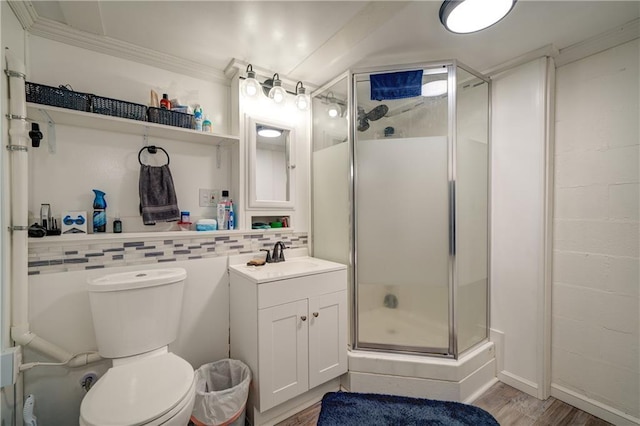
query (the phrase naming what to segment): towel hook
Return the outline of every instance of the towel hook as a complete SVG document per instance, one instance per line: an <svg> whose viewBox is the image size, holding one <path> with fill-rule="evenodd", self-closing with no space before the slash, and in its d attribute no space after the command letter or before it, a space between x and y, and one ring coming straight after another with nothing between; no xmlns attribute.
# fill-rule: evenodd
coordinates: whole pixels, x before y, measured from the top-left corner
<svg viewBox="0 0 640 426"><path fill-rule="evenodd" d="M163 151L167 158L167 164L168 166L170 162L170 158L169 155L165 149L159 146L151 145L143 147L138 154L138 158L140 165L144 165L141 160L141 153L145 150L146 150L151 154L156 154L158 149L162 151Z"/></svg>

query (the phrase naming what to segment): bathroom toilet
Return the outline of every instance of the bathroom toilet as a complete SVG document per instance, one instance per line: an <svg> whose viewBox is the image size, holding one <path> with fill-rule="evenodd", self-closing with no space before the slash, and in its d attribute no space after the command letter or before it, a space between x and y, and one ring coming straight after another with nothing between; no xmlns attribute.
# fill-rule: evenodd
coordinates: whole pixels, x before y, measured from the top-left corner
<svg viewBox="0 0 640 426"><path fill-rule="evenodd" d="M194 369L187 361L168 351L168 344L176 340L182 306L182 298L186 271L181 268L136 271L107 275L87 280L98 351L102 357L112 359L113 365L91 388L81 403L79 425L84 426L113 425L184 426L189 422L195 399Z"/></svg>

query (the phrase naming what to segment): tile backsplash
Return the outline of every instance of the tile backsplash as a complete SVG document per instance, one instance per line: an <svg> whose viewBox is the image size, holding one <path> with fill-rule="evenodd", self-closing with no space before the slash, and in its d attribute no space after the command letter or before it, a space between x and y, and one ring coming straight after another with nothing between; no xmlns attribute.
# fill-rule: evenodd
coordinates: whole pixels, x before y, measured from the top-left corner
<svg viewBox="0 0 640 426"><path fill-rule="evenodd" d="M272 248L277 241L283 241L288 248L302 248L308 245L308 233L284 232L279 233L250 231L246 233L236 233L225 235L207 234L206 236L177 234L168 238L155 236L151 233L141 238L139 233L129 238L124 236L116 241L101 241L87 236L87 240L63 240L52 242L51 237L44 240L29 239L29 250L28 271L29 275L63 272L77 270L106 268L120 266L167 262L256 252L264 248Z"/></svg>

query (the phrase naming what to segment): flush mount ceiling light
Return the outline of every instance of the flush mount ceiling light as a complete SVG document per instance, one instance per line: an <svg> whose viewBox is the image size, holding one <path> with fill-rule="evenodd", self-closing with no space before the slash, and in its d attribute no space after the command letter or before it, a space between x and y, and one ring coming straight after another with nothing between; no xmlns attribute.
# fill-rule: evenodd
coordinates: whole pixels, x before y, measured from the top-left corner
<svg viewBox="0 0 640 426"><path fill-rule="evenodd" d="M309 96L305 94L305 89L302 82L298 81L296 85L296 97L294 102L297 108L302 111L309 110L310 100Z"/></svg>
<svg viewBox="0 0 640 426"><path fill-rule="evenodd" d="M476 32L489 27L500 21L511 11L517 0L445 0L442 4L439 13L440 20L447 30L455 33L459 33L463 34Z"/></svg>
<svg viewBox="0 0 640 426"><path fill-rule="evenodd" d="M267 127L263 126L258 126L258 130L257 132L259 136L270 138L275 138L281 136L282 132L281 130Z"/></svg>
<svg viewBox="0 0 640 426"><path fill-rule="evenodd" d="M261 86L257 79L255 78L256 74L253 70L252 65L248 64L246 72L247 76L243 81L241 85L241 91L244 96L249 97L255 97L259 92Z"/></svg>
<svg viewBox="0 0 640 426"><path fill-rule="evenodd" d="M421 94L424 97L435 97L443 95L448 92L448 84L447 80L435 80L426 83L422 85Z"/></svg>

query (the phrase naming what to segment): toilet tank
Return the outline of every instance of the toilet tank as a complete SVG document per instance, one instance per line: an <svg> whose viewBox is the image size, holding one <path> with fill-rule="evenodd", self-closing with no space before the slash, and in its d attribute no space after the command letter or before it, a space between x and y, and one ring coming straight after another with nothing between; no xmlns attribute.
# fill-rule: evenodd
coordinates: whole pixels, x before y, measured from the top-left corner
<svg viewBox="0 0 640 426"><path fill-rule="evenodd" d="M95 333L100 355L105 358L118 358L136 355L166 346L176 339L181 315L184 282L187 274L183 268L140 270L106 275L88 279L88 289Z"/></svg>

